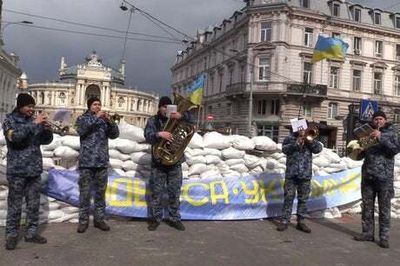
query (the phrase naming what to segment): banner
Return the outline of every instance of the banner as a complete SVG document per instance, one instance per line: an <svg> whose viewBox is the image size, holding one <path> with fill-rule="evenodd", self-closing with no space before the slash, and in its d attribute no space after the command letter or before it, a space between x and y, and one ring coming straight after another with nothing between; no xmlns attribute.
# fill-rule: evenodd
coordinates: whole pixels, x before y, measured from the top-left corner
<svg viewBox="0 0 400 266"><path fill-rule="evenodd" d="M183 181L181 196L181 214L183 220L227 220L256 219L280 216L283 200L283 193L284 175L278 174L263 174L257 177L226 178L216 179L191 179ZM317 176L312 178L310 198L307 204L309 211L320 210L346 204L360 199L361 168L357 168L325 176ZM109 176L106 197L107 206L106 210L108 214L133 217L148 218L148 182L140 178L135 177L113 176ZM50 196L78 207L79 200L78 172L74 171L58 170L49 170L47 193ZM293 212L295 214L297 202L295 200ZM165 194L165 202L167 202L167 195Z"/></svg>

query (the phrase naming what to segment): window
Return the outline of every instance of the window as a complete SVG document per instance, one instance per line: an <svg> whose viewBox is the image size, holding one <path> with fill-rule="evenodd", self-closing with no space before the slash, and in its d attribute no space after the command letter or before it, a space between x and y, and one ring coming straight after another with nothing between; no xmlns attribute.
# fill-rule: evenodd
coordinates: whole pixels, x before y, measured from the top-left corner
<svg viewBox="0 0 400 266"><path fill-rule="evenodd" d="M379 25L381 24L381 14L377 12L374 12L373 19L374 17L374 24Z"/></svg>
<svg viewBox="0 0 400 266"><path fill-rule="evenodd" d="M279 130L279 126L275 125L259 125L257 126L258 132L258 136L266 136L270 138L276 142L278 142Z"/></svg>
<svg viewBox="0 0 400 266"><path fill-rule="evenodd" d="M272 25L272 23L270 22L262 22L261 25L261 42L271 41Z"/></svg>
<svg viewBox="0 0 400 266"><path fill-rule="evenodd" d="M308 117L312 116L312 107L310 103L305 103L303 106L303 116Z"/></svg>
<svg viewBox="0 0 400 266"><path fill-rule="evenodd" d="M340 4L335 3L334 5L333 3L332 10L332 16L337 17L341 16L340 15Z"/></svg>
<svg viewBox="0 0 400 266"><path fill-rule="evenodd" d="M308 47L312 47L313 45L313 29L311 28L305 28L304 45Z"/></svg>
<svg viewBox="0 0 400 266"><path fill-rule="evenodd" d="M361 70L353 70L353 91L360 91L361 89Z"/></svg>
<svg viewBox="0 0 400 266"><path fill-rule="evenodd" d="M219 73L219 92L223 91L222 90L223 80L224 75L221 71L221 73Z"/></svg>
<svg viewBox="0 0 400 266"><path fill-rule="evenodd" d="M361 53L362 43L362 39L359 37L354 37L354 54L356 55L360 55Z"/></svg>
<svg viewBox="0 0 400 266"><path fill-rule="evenodd" d="M330 119L334 119L337 115L338 117L338 104L336 103L329 103L328 108L328 118Z"/></svg>
<svg viewBox="0 0 400 266"><path fill-rule="evenodd" d="M125 102L123 97L119 97L118 100L118 106L121 107L123 106L124 102Z"/></svg>
<svg viewBox="0 0 400 266"><path fill-rule="evenodd" d="M329 87L334 88L338 88L339 74L339 68L337 67L331 67L330 72L330 78Z"/></svg>
<svg viewBox="0 0 400 266"><path fill-rule="evenodd" d="M280 103L279 99L274 99L276 100L272 100L271 103L271 114L274 115L279 115L280 107Z"/></svg>
<svg viewBox="0 0 400 266"><path fill-rule="evenodd" d="M260 115L265 115L266 113L267 105L267 101L265 100L260 100L258 101L257 102L257 114Z"/></svg>
<svg viewBox="0 0 400 266"><path fill-rule="evenodd" d="M304 63L303 78L303 82L309 84L312 82L312 63L306 62Z"/></svg>
<svg viewBox="0 0 400 266"><path fill-rule="evenodd" d="M270 58L260 58L259 61L259 80L262 81L268 81L270 78Z"/></svg>
<svg viewBox="0 0 400 266"><path fill-rule="evenodd" d="M395 20L395 26L396 28L400 28L400 17L396 17Z"/></svg>
<svg viewBox="0 0 400 266"><path fill-rule="evenodd" d="M400 44L397 44L396 47L396 59L400 59Z"/></svg>
<svg viewBox="0 0 400 266"><path fill-rule="evenodd" d="M227 115L232 115L232 103L227 103Z"/></svg>
<svg viewBox="0 0 400 266"><path fill-rule="evenodd" d="M382 57L383 43L382 41L376 41L375 44L375 56L378 57Z"/></svg>
<svg viewBox="0 0 400 266"><path fill-rule="evenodd" d="M60 100L63 105L65 103L65 99L66 97L64 92L61 92L59 95Z"/></svg>
<svg viewBox="0 0 400 266"><path fill-rule="evenodd" d="M229 85L232 85L233 81L233 77L234 69L232 68L230 69L229 70Z"/></svg>
<svg viewBox="0 0 400 266"><path fill-rule="evenodd" d="M310 8L310 0L300 0L301 6L301 7L306 8Z"/></svg>
<svg viewBox="0 0 400 266"><path fill-rule="evenodd" d="M354 21L359 22L361 22L361 9L355 8L353 12L353 17Z"/></svg>
<svg viewBox="0 0 400 266"><path fill-rule="evenodd" d="M378 72L375 72L374 75L374 94L381 94L382 92L382 73Z"/></svg>
<svg viewBox="0 0 400 266"><path fill-rule="evenodd" d="M335 38L340 38L340 33L334 32L332 32L332 37Z"/></svg>
<svg viewBox="0 0 400 266"><path fill-rule="evenodd" d="M395 109L394 112L394 117L393 122L397 124L399 124L400 122L400 109Z"/></svg>
<svg viewBox="0 0 400 266"><path fill-rule="evenodd" d="M395 78L395 90L394 92L396 96L400 96L400 75L396 75Z"/></svg>

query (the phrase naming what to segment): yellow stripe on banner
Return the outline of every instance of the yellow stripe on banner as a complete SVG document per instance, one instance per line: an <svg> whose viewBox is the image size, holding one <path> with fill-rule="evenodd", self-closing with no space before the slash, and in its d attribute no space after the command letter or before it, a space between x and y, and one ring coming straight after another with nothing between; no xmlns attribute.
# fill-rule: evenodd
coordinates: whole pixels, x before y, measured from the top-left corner
<svg viewBox="0 0 400 266"><path fill-rule="evenodd" d="M336 45L325 51L321 51L317 50L314 51L313 57L311 61L313 63L315 63L322 60L326 58L338 58L342 59L343 57L342 50L340 46L338 45Z"/></svg>
<svg viewBox="0 0 400 266"><path fill-rule="evenodd" d="M203 92L203 88L200 88L196 90L190 95L190 101L195 104L198 105L200 105L202 100Z"/></svg>

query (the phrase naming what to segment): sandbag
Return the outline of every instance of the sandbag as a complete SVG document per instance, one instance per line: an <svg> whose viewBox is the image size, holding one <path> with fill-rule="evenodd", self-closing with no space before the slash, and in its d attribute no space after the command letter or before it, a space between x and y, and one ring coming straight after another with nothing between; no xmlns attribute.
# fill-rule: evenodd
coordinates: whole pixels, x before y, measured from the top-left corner
<svg viewBox="0 0 400 266"><path fill-rule="evenodd" d="M118 125L120 133L119 137L123 139L126 139L137 142L138 143L145 142L144 134L144 130L142 128L132 125L129 124L124 121L120 121L119 125Z"/></svg>
<svg viewBox="0 0 400 266"><path fill-rule="evenodd" d="M194 133L194 134L191 140L188 145L189 148L196 149L202 149L204 146L203 138L197 133Z"/></svg>
<svg viewBox="0 0 400 266"><path fill-rule="evenodd" d="M229 138L217 132L209 132L205 134L203 138L205 148L210 148L217 149L221 150L229 148L231 145L230 141L229 143Z"/></svg>
<svg viewBox="0 0 400 266"><path fill-rule="evenodd" d="M277 149L277 145L276 144L273 140L268 137L264 136L255 136L257 137L253 137L252 140L254 142L255 146L256 149L260 150L269 151L273 151Z"/></svg>
<svg viewBox="0 0 400 266"><path fill-rule="evenodd" d="M222 151L222 157L226 159L239 159L244 157L245 153L245 151L234 149L236 148L231 147L223 150Z"/></svg>
<svg viewBox="0 0 400 266"><path fill-rule="evenodd" d="M240 150L253 150L255 147L255 143L249 138L245 136L239 135L234 135L230 136L230 141L232 145L233 148Z"/></svg>

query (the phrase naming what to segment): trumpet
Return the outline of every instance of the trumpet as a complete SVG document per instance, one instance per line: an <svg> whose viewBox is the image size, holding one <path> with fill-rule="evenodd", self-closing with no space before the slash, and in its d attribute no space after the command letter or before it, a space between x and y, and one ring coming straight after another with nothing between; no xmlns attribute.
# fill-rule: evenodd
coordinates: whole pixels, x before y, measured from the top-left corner
<svg viewBox="0 0 400 266"><path fill-rule="evenodd" d="M306 129L303 134L299 136L300 141L303 143L307 141L308 142L310 142L317 138L319 135L319 130L317 126L311 126Z"/></svg>
<svg viewBox="0 0 400 266"><path fill-rule="evenodd" d="M117 113L112 114L114 115L110 115L110 113L106 112L104 112L104 116L101 117L107 121L112 122L118 124L119 124L121 120L123 117L123 116Z"/></svg>
<svg viewBox="0 0 400 266"><path fill-rule="evenodd" d="M69 132L69 126L64 126L60 124L57 122L46 121L46 124L52 129L53 133L59 134L60 136L64 136L68 134Z"/></svg>

